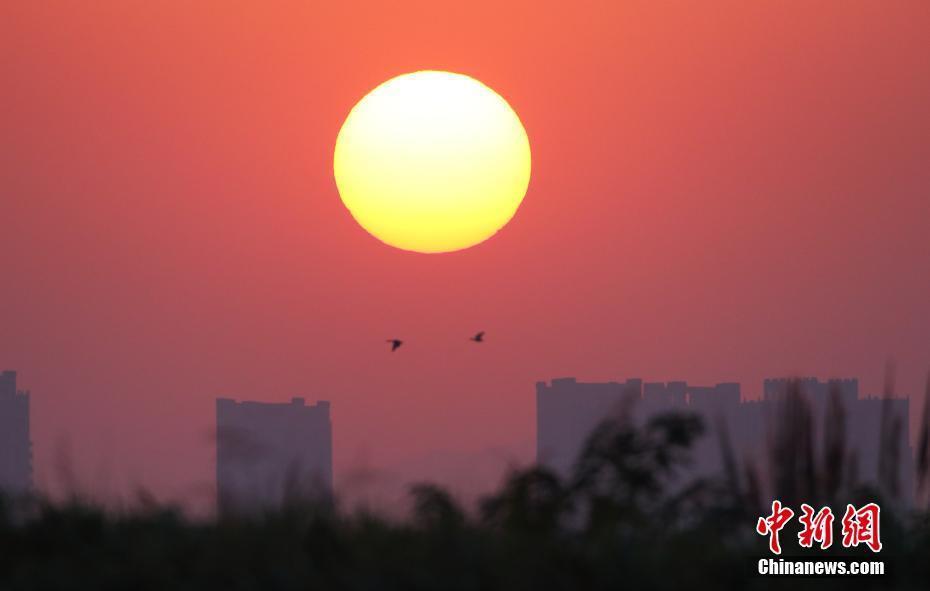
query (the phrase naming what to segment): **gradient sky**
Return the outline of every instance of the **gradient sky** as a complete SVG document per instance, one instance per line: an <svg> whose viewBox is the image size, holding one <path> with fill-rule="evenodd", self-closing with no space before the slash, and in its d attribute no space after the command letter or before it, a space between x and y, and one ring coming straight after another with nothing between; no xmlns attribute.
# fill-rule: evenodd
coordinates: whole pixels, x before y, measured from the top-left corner
<svg viewBox="0 0 930 591"><path fill-rule="evenodd" d="M697 383L739 380L746 395L758 395L763 377L796 373L860 377L864 392L878 392L886 359L896 360L900 393L920 393L930 364L930 2L893 2L572 3L559 11L535 2L246 3L138 2L3 2L0 12L0 369L17 369L22 387L31 389L37 483L50 489L74 484L107 498L124 498L136 487L196 504L212 498L214 397L278 401L297 395L333 401L336 484L355 495L415 477L491 485L500 465L533 457L534 382L554 377L684 379ZM477 248L445 255L419 255L386 247L360 229L339 200L331 170L335 137L350 107L374 86L395 75L421 69L451 70L475 76L504 96L522 118L533 148L533 175L527 197L510 226ZM392 356L383 341L394 336L408 343ZM488 331L484 346L466 341L477 330Z"/></svg>

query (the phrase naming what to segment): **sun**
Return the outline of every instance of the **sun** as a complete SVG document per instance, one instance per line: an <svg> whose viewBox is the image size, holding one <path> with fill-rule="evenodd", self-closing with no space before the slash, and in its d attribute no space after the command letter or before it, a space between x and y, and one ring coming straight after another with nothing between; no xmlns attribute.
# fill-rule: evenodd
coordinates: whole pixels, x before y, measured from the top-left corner
<svg viewBox="0 0 930 591"><path fill-rule="evenodd" d="M355 105L343 124L336 141L334 160L335 181L342 200L360 226L386 244L405 250L426 253L439 253L465 249L487 240L510 221L525 196L530 179L531 159L529 140L519 117L501 96L482 83L466 75L440 71L421 71L397 76L376 87Z"/></svg>

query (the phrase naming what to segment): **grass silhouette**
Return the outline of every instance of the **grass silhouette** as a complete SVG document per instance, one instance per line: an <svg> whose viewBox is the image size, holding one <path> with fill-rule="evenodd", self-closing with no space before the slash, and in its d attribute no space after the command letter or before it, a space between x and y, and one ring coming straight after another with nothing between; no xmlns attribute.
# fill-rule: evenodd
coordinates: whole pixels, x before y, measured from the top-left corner
<svg viewBox="0 0 930 591"><path fill-rule="evenodd" d="M739 459L722 420L714 426L724 464L721 474L696 478L688 472L691 446L709 430L699 416L683 413L658 415L639 425L621 418L603 423L590 437L572 473L566 479L540 465L512 471L494 493L481 500L477 511L469 511L442 488L428 484L412 485L410 519L391 519L368 512L345 513L337 505L294 502L280 510L248 518L240 516L207 521L189 520L179 510L148 501L130 512L110 512L81 500L56 505L37 499L0 505L0 589L224 589L544 590L549 589L677 589L700 586L751 589L784 585L787 581L753 576L757 559L768 556L766 540L754 532L754 524L773 497L795 507L802 501L841 512L846 503L880 502L884 551L877 555L861 548L800 551L796 544L796 520L781 533L786 556L850 556L887 561L886 576L868 580L868 586L901 589L925 589L930 577L930 517L926 505L930 436L930 413L925 404L916 456L918 507L905 507L894 500L900 492L895 469L902 428L891 420L882 420L880 477L874 482L859 482L845 439L845 413L838 393L833 392L820 430L802 391L793 385L777 417L765 475L757 466ZM848 588L850 577L816 579L817 587ZM821 435L820 457L814 452L817 434Z"/></svg>

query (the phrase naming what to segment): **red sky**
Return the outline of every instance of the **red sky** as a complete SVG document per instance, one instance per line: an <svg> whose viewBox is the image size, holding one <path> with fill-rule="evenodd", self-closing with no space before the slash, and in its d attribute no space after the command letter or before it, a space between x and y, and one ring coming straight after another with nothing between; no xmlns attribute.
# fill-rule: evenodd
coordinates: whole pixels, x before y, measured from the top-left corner
<svg viewBox="0 0 930 591"><path fill-rule="evenodd" d="M21 386L31 389L37 481L47 488L61 487L70 463L80 487L113 499L141 485L163 498L210 499L214 400L218 396L273 401L297 395L333 401L337 484L352 493L413 477L484 483L508 459L529 460L534 438L534 382L554 377L684 379L697 383L736 380L754 397L766 375L860 376L864 392L878 392L886 359L896 360L900 393L920 393L930 364L930 33L930 2L893 2L573 3L557 10L538 3L260 3L118 2L74 3L4 2L0 10L0 328L0 369L19 369ZM474 249L446 255L419 255L392 249L364 233L341 204L332 177L332 149L345 114L368 90L394 75L421 69L444 69L473 75L505 96L523 120L533 148L533 178L523 206L502 233ZM409 343L395 355L386 354L384 339L397 336ZM486 329L489 342L477 347L466 338Z"/></svg>

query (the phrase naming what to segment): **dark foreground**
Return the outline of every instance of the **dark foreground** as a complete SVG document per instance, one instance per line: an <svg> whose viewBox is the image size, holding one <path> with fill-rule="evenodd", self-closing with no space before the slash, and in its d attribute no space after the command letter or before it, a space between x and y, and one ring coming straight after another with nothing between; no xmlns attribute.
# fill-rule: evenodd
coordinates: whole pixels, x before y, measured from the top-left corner
<svg viewBox="0 0 930 591"><path fill-rule="evenodd" d="M844 451L827 448L831 462L819 462L801 447L791 458L775 457L765 480L748 468L737 468L723 442L725 473L716 479L689 480L686 469L691 444L704 431L699 418L668 414L635 428L625 421L606 423L591 439L571 479L561 479L538 467L512 473L500 489L467 514L447 493L430 485L413 486L411 518L401 521L299 503L282 511L253 518L229 518L207 522L190 521L174 510L151 505L128 514L111 514L81 503L55 506L38 502L13 510L8 502L0 513L0 590L41 589L198 589L249 590L320 589L476 590L754 588L785 587L930 589L930 519L925 511L907 508L888 493L896 483L881 482L866 486L848 480L837 467ZM772 495L797 508L801 502L839 507L876 500L882 505L880 554L864 548L842 549L838 517L832 550L806 550L808 556L824 559L839 555L886 562L884 577L779 578L756 576L757 560L770 556L766 539L754 533L756 519L769 513ZM797 517L781 533L785 557L798 554ZM785 426L796 430L797 417L785 416ZM767 495L760 481L773 482Z"/></svg>

